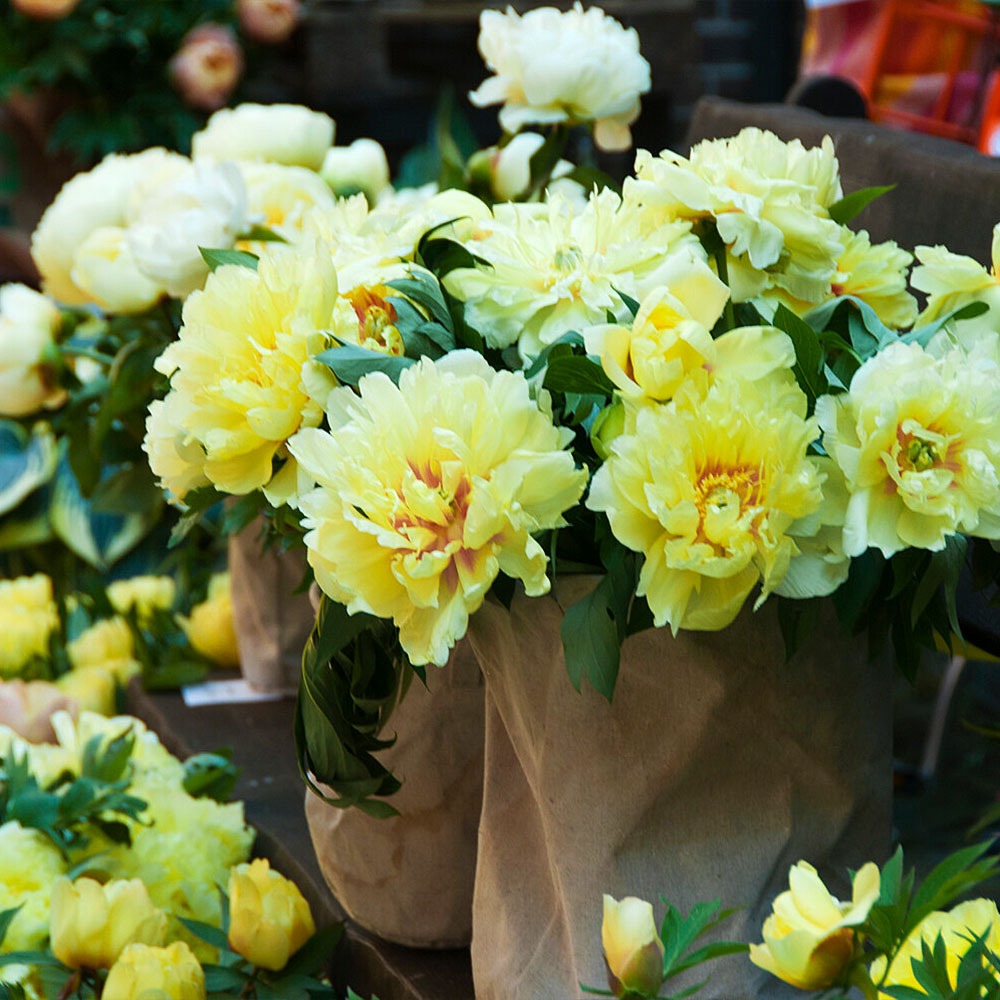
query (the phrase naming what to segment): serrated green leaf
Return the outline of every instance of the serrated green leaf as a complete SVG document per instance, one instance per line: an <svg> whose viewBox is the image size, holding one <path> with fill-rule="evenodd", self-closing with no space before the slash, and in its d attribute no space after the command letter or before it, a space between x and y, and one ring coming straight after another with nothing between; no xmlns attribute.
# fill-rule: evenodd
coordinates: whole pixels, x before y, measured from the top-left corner
<svg viewBox="0 0 1000 1000"><path fill-rule="evenodd" d="M773 322L775 326L787 334L793 343L796 356L796 362L792 369L797 381L809 400L809 413L814 409L816 400L827 391L828 385L823 373L824 351L818 336L811 326L781 303L776 311Z"/></svg>

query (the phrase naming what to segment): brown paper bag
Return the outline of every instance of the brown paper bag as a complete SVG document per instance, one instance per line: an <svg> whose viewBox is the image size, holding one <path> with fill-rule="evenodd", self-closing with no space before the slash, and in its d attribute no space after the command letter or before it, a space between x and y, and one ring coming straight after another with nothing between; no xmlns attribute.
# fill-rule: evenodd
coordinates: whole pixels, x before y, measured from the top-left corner
<svg viewBox="0 0 1000 1000"><path fill-rule="evenodd" d="M262 691L293 694L297 691L304 647L315 621L315 616L307 594L294 592L301 584L306 568L305 552L300 549L282 553L275 549L263 550L260 538L262 525L256 520L238 534L230 537L228 549L234 624L243 675L252 687Z"/></svg>
<svg viewBox="0 0 1000 1000"><path fill-rule="evenodd" d="M482 797L484 723L484 689L482 675L467 643L458 644L445 668L427 667L427 688L415 679L402 703L390 718L388 730L397 734L396 743L379 757L402 781L402 788L390 800L401 815L377 820L356 809L333 808L308 791L306 795L306 814L319 865L332 891L352 920L385 939L413 947L446 948L468 945L471 936L477 833Z"/></svg>
<svg viewBox="0 0 1000 1000"><path fill-rule="evenodd" d="M472 957L477 1000L561 1000L582 995L578 984L606 986L601 947L602 893L647 898L661 916L660 893L684 913L697 901L721 898L723 906L746 906L716 936L734 940L759 941L761 925L794 862L805 858L817 866L833 891L846 889L845 867L885 859L889 844L891 796L891 672L886 664L868 664L862 643L844 640L830 614L807 647L787 664L773 605L742 613L729 629L713 633L647 631L627 639L613 705L584 683L578 694L567 679L560 640L561 607L553 597L530 600L517 596L510 612L490 601L473 617L468 635L487 682L486 762L474 909ZM671 990L712 975L701 997L737 1000L758 995L770 979L743 956L731 956L671 983ZM571 577L559 592L565 608L596 582Z"/></svg>

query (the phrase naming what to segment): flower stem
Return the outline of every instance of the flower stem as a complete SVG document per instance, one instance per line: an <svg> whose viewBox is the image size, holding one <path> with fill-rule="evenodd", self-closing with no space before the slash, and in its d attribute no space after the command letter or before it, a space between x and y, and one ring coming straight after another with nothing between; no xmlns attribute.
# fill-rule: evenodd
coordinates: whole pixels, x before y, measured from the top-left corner
<svg viewBox="0 0 1000 1000"><path fill-rule="evenodd" d="M729 282L726 244L719 240L716 244L714 255L719 278L729 289ZM731 290L724 308L725 326L727 332L735 328L736 324Z"/></svg>
<svg viewBox="0 0 1000 1000"><path fill-rule="evenodd" d="M552 179L553 172L559 162L566 147L570 133L570 126L565 123L560 123L555 126L543 145L532 157L532 168L537 157L544 157L543 167L520 200L529 201L537 194L544 191Z"/></svg>

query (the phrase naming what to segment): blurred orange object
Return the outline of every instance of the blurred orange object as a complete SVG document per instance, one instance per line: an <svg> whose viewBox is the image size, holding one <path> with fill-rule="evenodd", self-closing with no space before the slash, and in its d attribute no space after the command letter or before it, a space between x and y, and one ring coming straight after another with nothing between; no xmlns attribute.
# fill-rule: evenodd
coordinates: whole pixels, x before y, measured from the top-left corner
<svg viewBox="0 0 1000 1000"><path fill-rule="evenodd" d="M989 76L997 57L1000 17L993 6L976 0L849 0L845 2L806 0L808 10L800 70L802 76L838 76L852 81L867 98L871 119L974 144L978 143L980 114Z"/></svg>

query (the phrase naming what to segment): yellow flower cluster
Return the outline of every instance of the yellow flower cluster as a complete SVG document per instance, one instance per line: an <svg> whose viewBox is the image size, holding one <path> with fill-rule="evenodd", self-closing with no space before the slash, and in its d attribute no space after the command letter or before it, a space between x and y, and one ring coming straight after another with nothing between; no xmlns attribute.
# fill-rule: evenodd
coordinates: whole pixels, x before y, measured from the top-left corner
<svg viewBox="0 0 1000 1000"><path fill-rule="evenodd" d="M51 633L58 627L58 612L54 601L51 579L43 574L9 580L0 580L0 677L16 677L34 658L47 656Z"/></svg>
<svg viewBox="0 0 1000 1000"><path fill-rule="evenodd" d="M549 415L531 398L527 381L519 374L493 371L479 353L458 350L436 363L425 359L402 374L398 387L382 374L362 378L359 397L344 388L331 396L329 418L333 431L305 430L290 441L290 452L320 485L301 499L309 560L321 589L354 612L363 611L395 621L403 648L414 664L445 663L450 649L465 632L469 615L480 606L499 571L522 581L529 596L548 592L547 556L532 534L564 523L561 514L579 499L587 478L564 449L572 432L554 426Z"/></svg>
<svg viewBox="0 0 1000 1000"><path fill-rule="evenodd" d="M57 712L52 721L58 742L54 747L18 741L9 730L0 729L0 751L26 754L32 772L43 785L63 771L79 775L85 746L96 735L105 743L130 730L135 742L129 770L130 792L148 803L142 824L129 821L131 846L96 837L69 860L75 865L97 855L99 868L110 873L123 896L101 902L95 894L101 886L67 882L59 891L59 909L53 902L53 924L68 928L60 939L78 964L109 967L125 944L137 939L158 946L163 940L189 937L175 917L191 918L219 926L221 915L217 885L226 883L231 866L247 861L254 835L245 823L242 802L223 804L207 798L194 798L182 789L183 766L139 720L127 716L108 718L84 710L77 721L65 712ZM0 909L26 902L3 946L3 951L39 947L49 927L49 896L55 879L69 868L57 849L38 833L10 823L0 828ZM141 938L116 929L112 914L120 909L130 927L137 912L157 933ZM198 942L195 953L209 957L210 949ZM95 927L108 927L104 938Z"/></svg>

